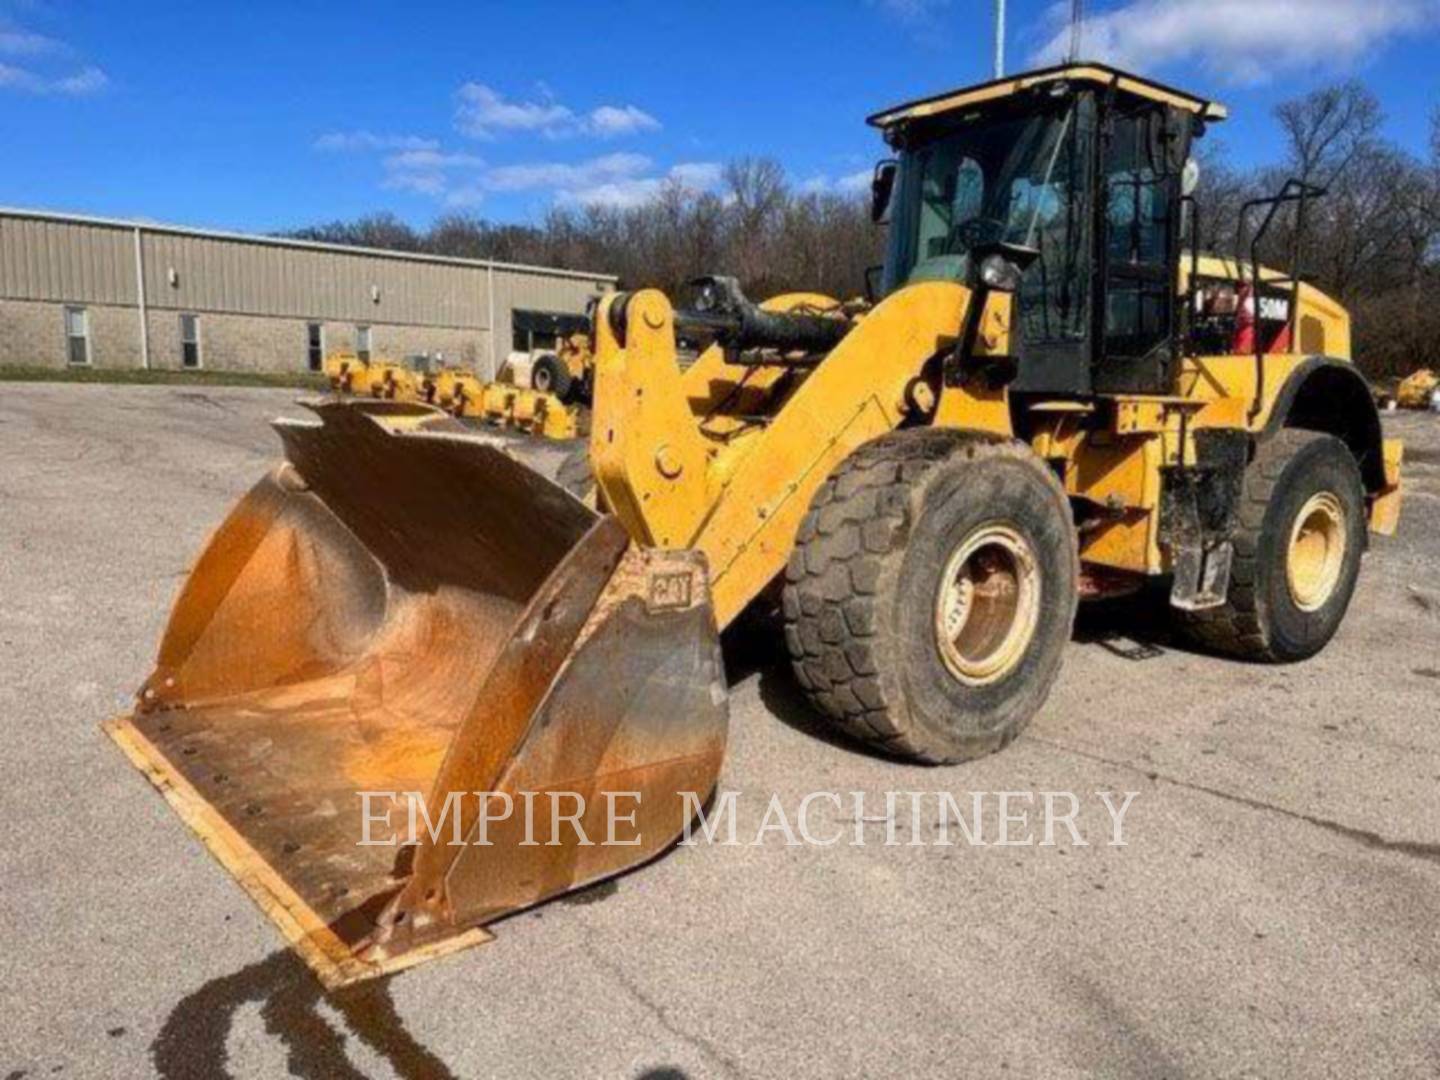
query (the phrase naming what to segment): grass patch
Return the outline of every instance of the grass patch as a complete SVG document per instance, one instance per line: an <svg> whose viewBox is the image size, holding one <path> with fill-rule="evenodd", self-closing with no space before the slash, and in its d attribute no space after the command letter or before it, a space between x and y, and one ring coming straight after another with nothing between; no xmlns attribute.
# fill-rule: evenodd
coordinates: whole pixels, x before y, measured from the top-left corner
<svg viewBox="0 0 1440 1080"><path fill-rule="evenodd" d="M47 368L26 366L0 366L0 382L45 382L117 384L128 385L180 385L287 388L320 391L326 390L327 384L323 376L306 373L266 373L208 370L111 369L88 367Z"/></svg>

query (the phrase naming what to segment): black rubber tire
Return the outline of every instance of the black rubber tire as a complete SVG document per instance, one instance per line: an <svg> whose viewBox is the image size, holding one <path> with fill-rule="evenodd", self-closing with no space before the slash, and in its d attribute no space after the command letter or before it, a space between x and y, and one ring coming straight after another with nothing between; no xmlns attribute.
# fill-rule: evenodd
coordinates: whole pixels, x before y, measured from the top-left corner
<svg viewBox="0 0 1440 1080"><path fill-rule="evenodd" d="M561 462L556 471L555 480L563 488L583 501L589 501L595 490L595 482L589 454L588 440L570 452Z"/></svg>
<svg viewBox="0 0 1440 1080"><path fill-rule="evenodd" d="M1363 481L1353 454L1341 440L1331 435L1297 429L1284 429L1261 445L1245 472L1231 580L1225 605L1196 612L1176 612L1178 629L1193 642L1209 650L1248 660L1278 663L1300 661L1318 653L1338 631L1353 594L1367 537ZM1305 502L1324 489L1338 497L1344 516L1347 543L1341 575L1326 603L1314 611L1304 611L1293 601L1287 579L1286 562L1294 522Z"/></svg>
<svg viewBox="0 0 1440 1080"><path fill-rule="evenodd" d="M572 388L572 375L556 355L544 354L533 360L531 372L531 387L536 390L550 393L563 402L567 402Z"/></svg>
<svg viewBox="0 0 1440 1080"><path fill-rule="evenodd" d="M1022 443L949 430L921 428L892 433L866 444L844 460L815 494L787 568L782 600L786 641L796 678L818 711L853 738L892 755L933 763L963 761L1007 746L1039 709L1059 672L1077 608L1079 564L1072 513L1065 494L1050 469ZM969 686L952 675L942 659L935 629L936 592L952 551L978 527L995 522L1007 523L1024 538L1036 557L1041 589L1038 622L1026 652L1011 671L990 685Z"/></svg>

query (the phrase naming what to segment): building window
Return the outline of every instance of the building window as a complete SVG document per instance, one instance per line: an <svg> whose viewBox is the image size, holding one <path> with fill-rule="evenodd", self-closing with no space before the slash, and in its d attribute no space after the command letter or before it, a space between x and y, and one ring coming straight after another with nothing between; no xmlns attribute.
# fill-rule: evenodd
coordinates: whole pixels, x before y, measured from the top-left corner
<svg viewBox="0 0 1440 1080"><path fill-rule="evenodd" d="M356 345L355 349L357 357L363 362L369 362L371 355L371 328L366 325L356 325Z"/></svg>
<svg viewBox="0 0 1440 1080"><path fill-rule="evenodd" d="M566 313L517 309L512 312L512 348L516 351L553 350L562 336L589 331L588 316Z"/></svg>
<svg viewBox="0 0 1440 1080"><path fill-rule="evenodd" d="M83 307L65 307L64 312L64 322L67 345L67 362L72 365L89 365L90 359L87 310Z"/></svg>
<svg viewBox="0 0 1440 1080"><path fill-rule="evenodd" d="M313 322L307 324L307 359L308 369L312 372L320 372L323 367L323 327L321 323Z"/></svg>
<svg viewBox="0 0 1440 1080"><path fill-rule="evenodd" d="M201 351L198 316L191 314L180 314L181 359L183 368L195 369L201 367Z"/></svg>

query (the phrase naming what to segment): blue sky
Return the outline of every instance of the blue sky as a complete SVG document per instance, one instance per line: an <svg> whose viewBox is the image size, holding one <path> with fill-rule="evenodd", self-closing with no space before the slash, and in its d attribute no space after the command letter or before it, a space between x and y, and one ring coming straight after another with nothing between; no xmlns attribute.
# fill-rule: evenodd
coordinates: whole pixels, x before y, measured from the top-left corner
<svg viewBox="0 0 1440 1080"><path fill-rule="evenodd" d="M798 185L838 190L861 185L882 146L862 118L882 106L990 76L993 0L780 0L564 2L162 4L0 0L0 203L247 230L269 230L387 210L422 226L446 210L463 210L501 221L534 220L554 204L640 200L668 175L698 188L714 183L720 162L746 153L778 158ZM1159 78L1227 101L1235 118L1214 131L1241 164L1271 157L1276 133L1268 112L1277 100L1334 79L1357 74L1376 90L1388 116L1388 134L1418 153L1426 152L1430 115L1440 101L1440 0L1088 0L1083 55L1117 60ZM1042 61L1065 43L1068 0L1010 0L1008 57L1012 69Z"/></svg>

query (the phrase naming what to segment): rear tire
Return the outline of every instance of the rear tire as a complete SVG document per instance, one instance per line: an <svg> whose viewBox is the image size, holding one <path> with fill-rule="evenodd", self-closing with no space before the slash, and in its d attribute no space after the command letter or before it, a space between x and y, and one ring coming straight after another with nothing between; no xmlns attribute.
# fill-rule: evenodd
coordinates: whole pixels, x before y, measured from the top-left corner
<svg viewBox="0 0 1440 1080"><path fill-rule="evenodd" d="M531 387L535 390L552 394L563 402L567 402L571 389L572 375L559 358L551 354L543 354L533 361L531 372Z"/></svg>
<svg viewBox="0 0 1440 1080"><path fill-rule="evenodd" d="M816 492L787 569L783 598L786 643L797 679L818 711L852 737L894 755L935 763L963 761L1000 749L1013 739L1042 705L1057 675L1076 612L1079 565L1071 510L1062 489L1046 465L1022 444L944 429L912 429L877 438L848 457Z"/></svg>
<svg viewBox="0 0 1440 1080"><path fill-rule="evenodd" d="M1357 463L1347 446L1333 435L1286 428L1261 445L1245 474L1229 591L1225 605L1196 612L1176 612L1182 633L1204 648L1244 659L1269 662L1293 662L1315 655L1331 640L1343 619L1354 591L1367 538L1363 484Z"/></svg>

